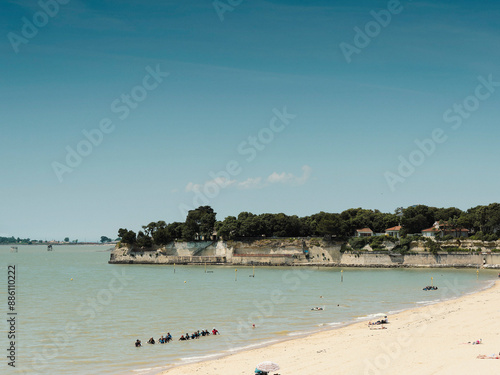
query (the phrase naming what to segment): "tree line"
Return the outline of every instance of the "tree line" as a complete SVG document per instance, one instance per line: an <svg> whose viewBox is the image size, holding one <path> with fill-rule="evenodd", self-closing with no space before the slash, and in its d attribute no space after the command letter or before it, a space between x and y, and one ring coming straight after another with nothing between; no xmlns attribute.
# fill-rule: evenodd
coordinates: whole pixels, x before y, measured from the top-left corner
<svg viewBox="0 0 500 375"><path fill-rule="evenodd" d="M315 237L332 236L343 240L353 236L356 229L368 227L376 233L383 233L386 229L399 225L403 227L401 233L404 238L410 234L420 234L423 229L429 228L437 221L445 221L454 228L466 228L478 239L492 240L498 238L496 234L500 229L500 204L493 203L487 206L477 206L464 211L454 207L442 208L420 205L396 209L394 213L384 213L377 210L358 208L352 208L339 213L320 212L309 216L301 217L294 215L264 213L259 215L248 212L242 212L237 216L229 216L221 221L216 221L216 212L209 206L202 206L188 212L185 222L175 222L168 224L164 221L153 222L143 226L137 234L131 230L120 228L118 234L121 242L143 248L165 245L175 240L193 241L202 239L207 240L212 239L214 234L225 240L253 237Z"/></svg>
<svg viewBox="0 0 500 375"><path fill-rule="evenodd" d="M0 244L30 244L39 242L43 242L42 241L34 240L32 240L29 238L22 239L18 237L16 238L13 236L9 237L0 237Z"/></svg>

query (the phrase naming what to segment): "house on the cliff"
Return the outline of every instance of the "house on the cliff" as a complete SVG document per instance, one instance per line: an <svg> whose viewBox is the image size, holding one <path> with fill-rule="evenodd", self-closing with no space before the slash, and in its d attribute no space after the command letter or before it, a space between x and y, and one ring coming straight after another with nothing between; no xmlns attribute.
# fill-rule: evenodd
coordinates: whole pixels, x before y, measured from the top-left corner
<svg viewBox="0 0 500 375"><path fill-rule="evenodd" d="M369 228L364 228L360 229L357 229L355 235L355 237L369 237L374 236L374 232Z"/></svg>
<svg viewBox="0 0 500 375"><path fill-rule="evenodd" d="M443 237L447 235L451 235L451 236L456 238L461 237L468 237L469 233L469 230L464 228L456 227L451 226L448 222L442 221L440 222L435 222L431 228L425 229L421 232L424 237Z"/></svg>
<svg viewBox="0 0 500 375"><path fill-rule="evenodd" d="M400 238L400 232L402 228L402 226L394 226L396 227L392 227L385 230L385 234L389 236L394 236L392 237Z"/></svg>

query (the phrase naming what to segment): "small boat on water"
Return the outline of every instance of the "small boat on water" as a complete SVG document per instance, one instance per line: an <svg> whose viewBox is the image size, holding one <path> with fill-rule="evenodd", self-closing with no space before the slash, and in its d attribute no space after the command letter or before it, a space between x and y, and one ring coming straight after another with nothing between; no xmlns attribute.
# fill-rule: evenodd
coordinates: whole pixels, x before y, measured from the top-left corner
<svg viewBox="0 0 500 375"><path fill-rule="evenodd" d="M16 253L18 252L18 248L17 246L13 246L10 248L10 252Z"/></svg>

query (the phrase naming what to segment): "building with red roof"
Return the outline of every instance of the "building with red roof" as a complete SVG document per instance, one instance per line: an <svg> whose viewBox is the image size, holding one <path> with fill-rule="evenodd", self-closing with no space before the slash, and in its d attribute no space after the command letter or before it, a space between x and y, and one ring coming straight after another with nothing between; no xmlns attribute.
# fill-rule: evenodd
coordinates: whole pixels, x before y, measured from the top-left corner
<svg viewBox="0 0 500 375"><path fill-rule="evenodd" d="M400 232L402 228L402 226L398 226L400 225L389 228L385 230L386 235L393 236L393 237L400 238Z"/></svg>

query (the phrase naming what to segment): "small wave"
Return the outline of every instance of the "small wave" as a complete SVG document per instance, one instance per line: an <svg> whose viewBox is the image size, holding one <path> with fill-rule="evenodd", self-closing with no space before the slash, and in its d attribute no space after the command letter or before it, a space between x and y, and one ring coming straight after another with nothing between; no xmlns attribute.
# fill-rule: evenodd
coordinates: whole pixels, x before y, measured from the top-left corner
<svg viewBox="0 0 500 375"><path fill-rule="evenodd" d="M266 346L279 341L280 340L271 340L263 342L262 342L245 346L241 347L233 348L226 351L230 352L236 352L241 351L248 350L253 348Z"/></svg>
<svg viewBox="0 0 500 375"><path fill-rule="evenodd" d="M281 330L283 331L279 331L273 332L273 334L278 335L285 335L289 333L291 331L285 330Z"/></svg>
<svg viewBox="0 0 500 375"><path fill-rule="evenodd" d="M388 312L388 315L392 315L400 313L406 310L407 309L401 309L397 310L392 310Z"/></svg>
<svg viewBox="0 0 500 375"><path fill-rule="evenodd" d="M428 305L436 303L442 301L439 299L434 299L436 300L424 301L417 301L416 304L421 304Z"/></svg>
<svg viewBox="0 0 500 375"><path fill-rule="evenodd" d="M213 358L220 356L220 354L207 354L209 355L200 356L196 356L190 357L180 358L181 361L186 362L188 363L193 362L203 361L208 359Z"/></svg>
<svg viewBox="0 0 500 375"><path fill-rule="evenodd" d="M162 370L169 368L166 366L158 366L160 367L146 368L138 369L134 369L131 371L138 373L149 373L153 371Z"/></svg>
<svg viewBox="0 0 500 375"><path fill-rule="evenodd" d="M305 335L308 333L306 332L291 332L286 335L291 337Z"/></svg>
<svg viewBox="0 0 500 375"><path fill-rule="evenodd" d="M381 317L384 317L388 314L384 313L377 313L373 314L369 314L364 316L360 316L355 319L359 320L362 320L373 319Z"/></svg>
<svg viewBox="0 0 500 375"><path fill-rule="evenodd" d="M317 325L318 327L331 326L337 326L343 324L340 322L334 322L330 323L321 323Z"/></svg>

